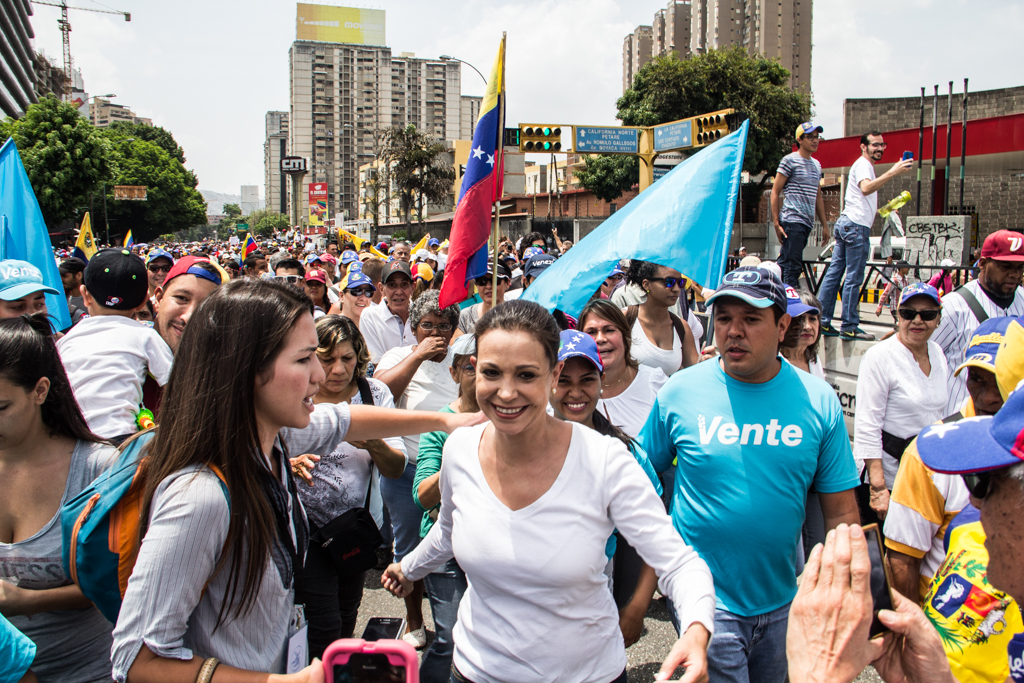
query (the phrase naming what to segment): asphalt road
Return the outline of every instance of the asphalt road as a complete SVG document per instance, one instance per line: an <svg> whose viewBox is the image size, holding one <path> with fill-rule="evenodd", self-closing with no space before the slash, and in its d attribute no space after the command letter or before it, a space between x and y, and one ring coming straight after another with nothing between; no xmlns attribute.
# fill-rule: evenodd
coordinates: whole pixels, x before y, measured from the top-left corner
<svg viewBox="0 0 1024 683"><path fill-rule="evenodd" d="M631 683L653 683L662 661L676 639L675 631L669 619L668 612L663 599L656 599L652 604L645 618L644 632L640 640L627 650L628 660L628 678ZM360 635L368 619L374 616L405 617L404 601L394 597L380 586L380 570L371 570L367 573L356 633ZM433 640L434 634L428 601L424 598L423 609L428 635L428 644ZM860 683L877 683L881 680L873 669L869 667L856 679Z"/></svg>

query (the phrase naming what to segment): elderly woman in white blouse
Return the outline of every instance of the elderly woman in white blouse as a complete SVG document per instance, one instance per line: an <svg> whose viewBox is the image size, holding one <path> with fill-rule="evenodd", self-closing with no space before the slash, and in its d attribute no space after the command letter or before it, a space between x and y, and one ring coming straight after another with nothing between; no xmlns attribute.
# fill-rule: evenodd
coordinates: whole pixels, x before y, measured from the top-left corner
<svg viewBox="0 0 1024 683"><path fill-rule="evenodd" d="M904 289L899 304L897 334L876 344L865 353L861 361L858 380L855 424L854 457L865 464L869 510L865 509L862 490L862 514L865 522L884 520L889 504L889 497L902 454L908 444L921 429L945 417L947 364L941 347L930 339L941 321L941 300L936 288L921 282Z"/></svg>

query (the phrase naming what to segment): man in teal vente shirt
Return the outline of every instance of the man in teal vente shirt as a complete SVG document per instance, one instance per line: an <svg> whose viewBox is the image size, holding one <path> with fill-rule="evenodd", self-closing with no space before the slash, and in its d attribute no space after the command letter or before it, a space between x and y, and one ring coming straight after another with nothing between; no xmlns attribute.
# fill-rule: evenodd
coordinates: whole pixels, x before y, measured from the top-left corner
<svg viewBox="0 0 1024 683"><path fill-rule="evenodd" d="M718 291L711 298L716 344L722 356L676 373L660 391L639 440L657 471L664 471L678 458L672 512L675 528L711 567L717 598L715 629L708 652L710 682L783 683L787 672L785 645L789 606L796 592L795 556L805 514L806 494L812 485L818 493L828 530L842 523L860 523L853 489L859 481L838 399L829 384L793 367L777 355L790 321L784 287L778 277L763 268L745 267L726 274Z"/></svg>

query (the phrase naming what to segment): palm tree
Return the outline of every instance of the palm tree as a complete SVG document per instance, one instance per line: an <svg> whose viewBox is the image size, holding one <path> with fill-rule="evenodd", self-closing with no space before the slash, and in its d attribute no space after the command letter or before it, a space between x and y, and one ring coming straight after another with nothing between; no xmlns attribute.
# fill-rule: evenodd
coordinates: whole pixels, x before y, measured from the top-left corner
<svg viewBox="0 0 1024 683"><path fill-rule="evenodd" d="M410 224L412 209L417 209L421 234L422 230L424 203L441 203L450 195L456 175L453 167L446 157L447 150L442 141L409 125L405 128L393 127L381 132L378 157L394 182L406 224ZM390 193L391 182L387 182L387 188ZM386 202L390 206L390 195Z"/></svg>

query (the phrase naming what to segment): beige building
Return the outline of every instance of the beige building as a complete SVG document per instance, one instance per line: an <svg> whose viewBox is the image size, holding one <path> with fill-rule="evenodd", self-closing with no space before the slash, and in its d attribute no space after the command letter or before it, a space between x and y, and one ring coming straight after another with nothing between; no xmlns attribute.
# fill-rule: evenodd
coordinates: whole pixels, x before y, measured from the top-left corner
<svg viewBox="0 0 1024 683"><path fill-rule="evenodd" d="M673 52L680 58L703 53L710 49L725 49L738 45L742 46L752 55L759 55L778 60L791 74L790 86L809 93L811 73L811 48L812 0L669 0L665 9L657 11L651 28L650 53L646 60L637 56L644 48L643 40L637 40L637 31L625 37L623 53L623 91L629 88L638 68L651 58Z"/></svg>
<svg viewBox="0 0 1024 683"><path fill-rule="evenodd" d="M137 116L129 108L99 97L95 97L89 103L89 119L94 126L105 127L118 121L153 126L151 119Z"/></svg>
<svg viewBox="0 0 1024 683"><path fill-rule="evenodd" d="M459 140L472 140L476 123L479 118L482 101L482 97L476 96L470 96L462 95L461 100L460 135Z"/></svg>
<svg viewBox="0 0 1024 683"><path fill-rule="evenodd" d="M642 66L651 60L653 47L653 26L639 26L624 39L623 50L623 92L631 87L634 78Z"/></svg>
<svg viewBox="0 0 1024 683"><path fill-rule="evenodd" d="M457 139L461 136L464 105L461 96L460 63L416 58L411 52L393 56L389 47L295 40L289 51L290 99L288 142L289 155L309 158L309 172L304 179L300 215L308 211L307 187L310 182L327 182L329 187L328 216L354 218L357 213L361 214L360 169L375 160L374 131L394 126L412 125L443 140Z"/></svg>
<svg viewBox="0 0 1024 683"><path fill-rule="evenodd" d="M281 157L288 156L288 140L289 118L288 112L278 111L272 111L266 113L265 120L266 130L264 148L264 163L265 167L264 190L265 205L268 209L287 215L289 214L288 180L286 175L281 173L280 166Z"/></svg>

